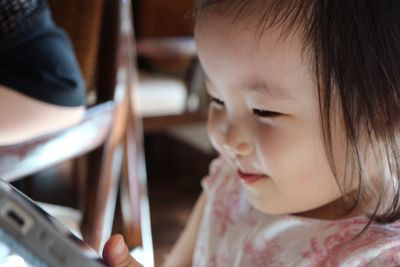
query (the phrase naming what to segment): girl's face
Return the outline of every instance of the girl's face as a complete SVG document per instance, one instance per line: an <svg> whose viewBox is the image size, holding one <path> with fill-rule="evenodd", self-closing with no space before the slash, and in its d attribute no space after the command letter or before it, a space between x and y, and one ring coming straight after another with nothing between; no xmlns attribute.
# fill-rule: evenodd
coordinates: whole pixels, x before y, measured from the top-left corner
<svg viewBox="0 0 400 267"><path fill-rule="evenodd" d="M260 211L270 214L299 213L310 212L318 217L319 208L338 199L342 196L328 162L323 143L317 89L311 68L301 55L301 37L291 33L287 38L281 38L279 29L266 31L261 37L254 24L239 22L218 15L209 10L200 16L195 27L195 36L199 57L207 77L207 89L212 100L209 110L208 130L212 144L234 167L238 178L242 183L246 195L250 203ZM333 147L344 148L343 130L335 130ZM335 158L339 162L345 152L335 150Z"/></svg>

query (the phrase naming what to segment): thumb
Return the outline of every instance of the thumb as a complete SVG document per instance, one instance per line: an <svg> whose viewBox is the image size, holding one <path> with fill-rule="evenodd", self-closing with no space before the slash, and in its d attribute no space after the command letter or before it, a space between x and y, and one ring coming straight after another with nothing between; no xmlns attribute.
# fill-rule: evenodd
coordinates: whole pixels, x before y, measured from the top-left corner
<svg viewBox="0 0 400 267"><path fill-rule="evenodd" d="M108 265L111 267L141 267L141 265L131 256L128 248L125 243L123 238L121 234L116 234L111 237L107 242L104 247L103 252L103 257Z"/></svg>

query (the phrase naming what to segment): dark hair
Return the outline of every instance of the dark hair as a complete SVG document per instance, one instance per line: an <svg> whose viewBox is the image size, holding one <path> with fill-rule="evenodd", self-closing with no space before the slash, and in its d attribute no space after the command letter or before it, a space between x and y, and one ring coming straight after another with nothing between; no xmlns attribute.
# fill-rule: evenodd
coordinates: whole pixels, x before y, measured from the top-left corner
<svg viewBox="0 0 400 267"><path fill-rule="evenodd" d="M358 179L358 189L346 199L352 199L350 211L365 200L374 200L376 204L370 215L371 221L384 222L392 222L400 218L399 191L400 165L400 137L399 133L400 101L400 1L395 0L228 0L197 0L197 17L210 7L221 15L230 17L234 20L250 18L259 18L258 26L261 34L267 29L280 26L286 32L303 30L303 52L310 52L313 68L316 74L324 142L331 168L342 191L347 193L346 186L352 184L352 179ZM343 178L339 176L335 166L332 132L334 125L334 116L340 114L346 133L346 159ZM375 184L365 171L362 152L365 148L361 146L361 137L364 145L371 146L375 159L381 163L381 184Z"/></svg>

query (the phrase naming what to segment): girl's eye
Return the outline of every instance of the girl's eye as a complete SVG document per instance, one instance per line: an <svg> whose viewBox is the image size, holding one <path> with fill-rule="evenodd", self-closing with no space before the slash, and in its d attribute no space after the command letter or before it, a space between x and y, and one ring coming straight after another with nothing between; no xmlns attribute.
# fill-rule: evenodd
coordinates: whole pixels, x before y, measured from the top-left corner
<svg viewBox="0 0 400 267"><path fill-rule="evenodd" d="M218 98L211 96L210 97L210 102L212 102L220 106L224 106L224 102Z"/></svg>
<svg viewBox="0 0 400 267"><path fill-rule="evenodd" d="M253 109L253 114L254 114L260 117L275 117L280 115L281 114L276 112L265 110L257 109Z"/></svg>

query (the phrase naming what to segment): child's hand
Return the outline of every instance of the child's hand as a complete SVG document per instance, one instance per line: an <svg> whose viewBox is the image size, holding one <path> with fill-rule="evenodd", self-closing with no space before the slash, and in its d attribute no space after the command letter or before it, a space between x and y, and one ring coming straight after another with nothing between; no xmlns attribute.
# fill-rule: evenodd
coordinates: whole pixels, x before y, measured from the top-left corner
<svg viewBox="0 0 400 267"><path fill-rule="evenodd" d="M129 250L124 241L123 237L118 234L112 236L107 242L104 247L103 252L103 257L108 265L108 266L113 267L142 267L130 254Z"/></svg>

